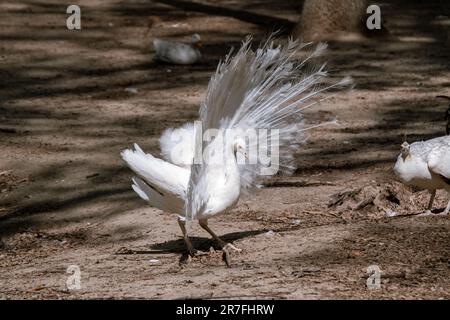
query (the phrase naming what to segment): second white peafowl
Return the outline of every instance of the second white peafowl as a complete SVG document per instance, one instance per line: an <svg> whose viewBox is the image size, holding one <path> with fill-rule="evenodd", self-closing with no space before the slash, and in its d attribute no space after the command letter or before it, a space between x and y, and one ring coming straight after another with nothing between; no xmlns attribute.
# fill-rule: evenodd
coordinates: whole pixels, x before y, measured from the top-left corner
<svg viewBox="0 0 450 320"><path fill-rule="evenodd" d="M200 35L194 34L191 39L191 43L190 44L159 39L157 38L153 40L153 46L156 53L156 58L161 61L174 64L188 65L197 63L202 57L200 50L201 46L201 40Z"/></svg>
<svg viewBox="0 0 450 320"><path fill-rule="evenodd" d="M320 44L302 61L296 61L295 56L297 51L310 45L289 40L285 46L275 46L270 39L255 51L251 50L249 37L234 56L229 55L219 65L208 86L205 98L200 107L200 119L195 123L189 123L180 128L165 130L160 140L163 160L145 153L135 143L134 150L124 150L121 156L138 177L133 178L133 188L139 196L152 206L178 215L178 222L191 256L197 253L190 241L186 228L186 221L198 220L200 225L216 240L223 249L227 264L230 250L241 250L221 239L208 227L208 219L219 214L225 213L236 205L242 191L258 185L265 176L275 174L279 170L264 170L274 166L287 173L295 169L294 154L303 142L306 128L303 123L303 111L333 95L321 95L333 89L348 87L351 83L350 77L333 84L325 83L326 73L323 66L308 66L311 59L324 51L326 45ZM265 138L249 139L247 133L253 130L266 130ZM272 161L262 161L257 155L271 153L276 156Z"/></svg>
<svg viewBox="0 0 450 320"><path fill-rule="evenodd" d="M444 136L425 141L415 142L411 144L404 142L401 147L401 152L394 167L394 172L403 183L423 189L427 189L431 193L427 211L421 216L433 214L431 211L437 189L445 189L450 194L450 136ZM450 201L442 214L447 215L450 209Z"/></svg>

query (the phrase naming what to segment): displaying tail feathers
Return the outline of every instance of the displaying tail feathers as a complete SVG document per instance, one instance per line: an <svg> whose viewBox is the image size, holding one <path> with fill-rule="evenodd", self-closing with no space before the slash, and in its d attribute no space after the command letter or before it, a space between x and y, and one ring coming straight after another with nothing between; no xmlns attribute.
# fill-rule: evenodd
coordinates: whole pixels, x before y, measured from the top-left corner
<svg viewBox="0 0 450 320"><path fill-rule="evenodd" d="M234 56L228 55L224 61L220 63L209 83L205 99L200 108L200 116L204 130L211 128L220 129L235 128L257 130L265 129L267 133L266 144L262 144L258 141L249 142L248 148L259 150L259 154L270 155L270 148L278 150L278 154L273 157L279 170L287 174L294 171L296 167L294 159L294 155L305 139L304 132L309 129L303 123L303 111L331 97L330 91L345 88L351 88L353 79L347 77L336 83L331 84L326 82L327 72L324 64L317 65L312 62L313 59L323 54L328 45L320 43L301 61L296 61L296 54L299 50L311 47L309 43L305 44L290 39L285 46L276 46L270 37L258 50L254 51L250 48L251 38L249 37L243 43L240 49ZM270 161L265 164L260 161L256 164L240 165L241 175L241 185L244 189L254 186L258 186L260 178L275 174L278 170L266 170L268 165L274 167L274 162ZM203 150L209 142L203 143Z"/></svg>

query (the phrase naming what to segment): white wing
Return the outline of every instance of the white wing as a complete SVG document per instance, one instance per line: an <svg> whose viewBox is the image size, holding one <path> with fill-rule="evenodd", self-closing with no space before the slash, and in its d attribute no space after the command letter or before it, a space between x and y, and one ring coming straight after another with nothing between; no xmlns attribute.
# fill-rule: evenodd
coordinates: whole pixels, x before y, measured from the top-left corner
<svg viewBox="0 0 450 320"><path fill-rule="evenodd" d="M133 181L132 188L142 199L146 201L152 206L161 210L168 212L176 213L182 215L184 211L184 207L185 201L178 197L169 197L165 194L153 188L143 180L137 177L133 177L132 180Z"/></svg>
<svg viewBox="0 0 450 320"><path fill-rule="evenodd" d="M135 150L123 150L122 157L128 165L142 179L133 179L133 188L141 198L148 201L151 205L162 210L173 212L180 214L184 214L184 204L186 197L187 188L190 172L190 170L183 168L144 153L137 144L134 144Z"/></svg>

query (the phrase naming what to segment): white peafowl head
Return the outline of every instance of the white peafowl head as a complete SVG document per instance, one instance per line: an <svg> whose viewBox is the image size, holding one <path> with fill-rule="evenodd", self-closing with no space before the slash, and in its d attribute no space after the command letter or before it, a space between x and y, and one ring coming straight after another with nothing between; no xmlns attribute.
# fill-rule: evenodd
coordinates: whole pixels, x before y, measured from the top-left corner
<svg viewBox="0 0 450 320"><path fill-rule="evenodd" d="M241 154L247 159L248 159L248 155L246 151L246 144L245 139L241 138L242 137L237 137L234 141L233 147L233 151L236 158L237 160L237 156L239 152Z"/></svg>
<svg viewBox="0 0 450 320"><path fill-rule="evenodd" d="M403 160L407 160L406 159L410 154L410 147L409 143L405 141L401 146L401 152Z"/></svg>
<svg viewBox="0 0 450 320"><path fill-rule="evenodd" d="M191 44L196 47L199 48L203 47L202 46L201 38L199 34L196 33L192 35L191 40Z"/></svg>

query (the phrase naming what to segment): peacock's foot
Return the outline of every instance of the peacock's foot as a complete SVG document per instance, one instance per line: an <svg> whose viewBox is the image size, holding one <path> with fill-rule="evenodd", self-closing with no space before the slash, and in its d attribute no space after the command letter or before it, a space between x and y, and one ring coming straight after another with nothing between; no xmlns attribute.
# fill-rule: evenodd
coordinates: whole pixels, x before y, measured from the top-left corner
<svg viewBox="0 0 450 320"><path fill-rule="evenodd" d="M201 250L191 249L193 250L189 250L181 256L180 261L180 265L186 265L190 263L197 258L211 254L209 253L211 252L199 251Z"/></svg>
<svg viewBox="0 0 450 320"><path fill-rule="evenodd" d="M217 240L219 245L222 250L227 249L225 250L230 250L238 252L240 252L243 250L238 248L232 244L224 241L219 238L215 240Z"/></svg>
<svg viewBox="0 0 450 320"><path fill-rule="evenodd" d="M202 256L209 255L209 252L207 252L195 249L190 249L192 250L188 250L189 254L189 256L194 257L198 257Z"/></svg>
<svg viewBox="0 0 450 320"><path fill-rule="evenodd" d="M222 246L222 250L230 250L238 252L240 252L243 250L239 248L238 248L232 244L230 243L226 243L221 245Z"/></svg>
<svg viewBox="0 0 450 320"><path fill-rule="evenodd" d="M234 246L233 244L229 243L223 243L225 242L221 243L220 244L222 248L223 255L223 259L228 267L231 267L231 251L240 252L243 250Z"/></svg>

